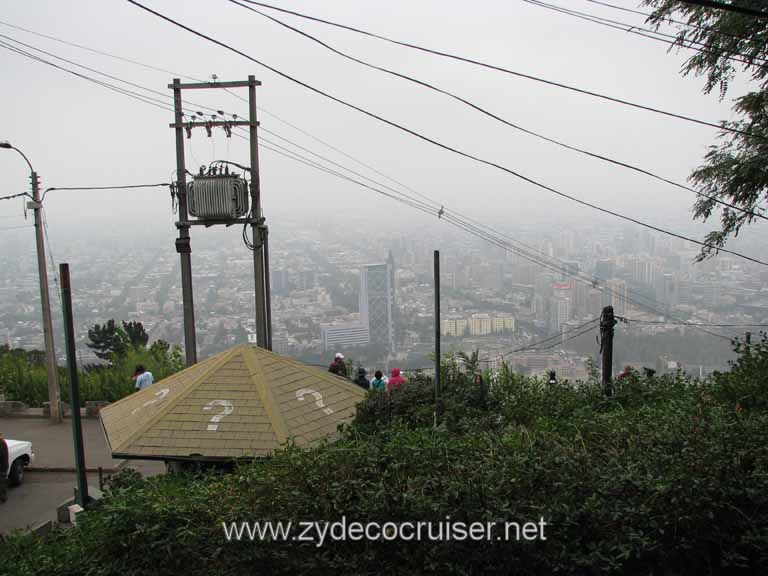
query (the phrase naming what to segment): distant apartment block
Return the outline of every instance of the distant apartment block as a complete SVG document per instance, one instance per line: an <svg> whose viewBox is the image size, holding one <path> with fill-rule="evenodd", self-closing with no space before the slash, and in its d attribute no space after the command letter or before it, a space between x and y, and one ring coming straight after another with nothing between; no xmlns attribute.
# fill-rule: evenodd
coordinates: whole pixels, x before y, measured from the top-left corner
<svg viewBox="0 0 768 576"><path fill-rule="evenodd" d="M325 352L330 351L369 344L369 329L368 324L362 321L354 321L350 322L329 324L320 324L321 336Z"/></svg>
<svg viewBox="0 0 768 576"><path fill-rule="evenodd" d="M474 314L469 318L456 317L446 319L441 321L441 334L445 336L456 337L460 337L468 334L472 336L482 336L501 333L510 333L515 331L515 317L506 314L493 317L488 314Z"/></svg>

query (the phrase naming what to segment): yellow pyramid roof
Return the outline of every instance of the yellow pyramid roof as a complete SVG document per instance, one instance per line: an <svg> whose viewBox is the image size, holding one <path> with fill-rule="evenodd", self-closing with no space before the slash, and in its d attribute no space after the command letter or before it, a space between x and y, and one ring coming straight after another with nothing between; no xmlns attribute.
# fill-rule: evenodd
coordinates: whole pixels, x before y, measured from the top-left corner
<svg viewBox="0 0 768 576"><path fill-rule="evenodd" d="M335 436L338 424L351 421L355 414L355 405L365 397L365 391L347 380L261 348L246 346L238 346L205 360L103 408L100 417L113 457L141 459L225 459L266 457L290 439L302 447Z"/></svg>

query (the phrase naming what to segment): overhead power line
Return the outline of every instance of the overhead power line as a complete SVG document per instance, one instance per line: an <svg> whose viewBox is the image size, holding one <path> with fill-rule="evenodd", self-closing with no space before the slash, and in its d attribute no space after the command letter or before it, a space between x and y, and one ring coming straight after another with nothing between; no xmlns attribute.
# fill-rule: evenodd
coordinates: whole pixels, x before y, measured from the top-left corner
<svg viewBox="0 0 768 576"><path fill-rule="evenodd" d="M762 265L768 266L766 262L705 242L700 241L647 223L640 220L597 205L578 198L539 182L516 171L491 160L487 160L449 145L440 142L419 132L397 123L309 84L275 68L223 42L179 22L145 6L134 0L126 0L130 3L193 34L233 52L304 88L378 121L440 148L484 165L490 166L549 192L600 212L619 218L673 237L691 242L718 252L728 253Z"/></svg>
<svg viewBox="0 0 768 576"><path fill-rule="evenodd" d="M0 46L8 50L45 64L78 77L85 80L96 84L108 89L122 94L167 111L172 111L171 107L160 104L154 99L106 82L101 81L54 63L2 41L0 41Z"/></svg>
<svg viewBox="0 0 768 576"><path fill-rule="evenodd" d="M155 184L143 184L127 185L105 186L73 187L50 187L45 190L42 197L41 202L45 200L46 195L51 191L84 191L107 190L139 189L144 188L149 188L168 187L172 185L169 183L159 183Z"/></svg>
<svg viewBox="0 0 768 576"><path fill-rule="evenodd" d="M13 194L13 195L0 196L0 200L8 200L25 196L31 198L33 197L28 193L24 192L24 193Z"/></svg>
<svg viewBox="0 0 768 576"><path fill-rule="evenodd" d="M351 26L342 24L253 0L241 0L244 2L295 16L353 32L400 46L496 71L597 98L694 123L701 125L757 138L761 137L723 124L711 122L672 112L573 86L523 73L470 58L394 39ZM132 3L140 5L133 0L126 0Z"/></svg>
<svg viewBox="0 0 768 576"><path fill-rule="evenodd" d="M687 22L674 19L666 15L662 20L668 23L676 24L687 27L737 39L750 42L765 44L765 42L758 40L749 38L721 30L713 27L700 25L692 22ZM599 0L583 0L593 4L608 7L617 10L643 16L647 19L655 18L654 14L613 4Z"/></svg>
<svg viewBox="0 0 768 576"><path fill-rule="evenodd" d="M35 226L30 224L29 224L27 225L10 226L4 227L0 227L0 231L4 231L21 229L26 228L32 228Z"/></svg>
<svg viewBox="0 0 768 576"><path fill-rule="evenodd" d="M522 0L523 2L597 24L658 41L674 47L675 46L707 54L714 54L748 66L765 66L765 59L737 53L733 55L728 55L711 49L705 44L699 41L689 40L685 43L676 35L645 28L639 26L602 17L538 0Z"/></svg>
<svg viewBox="0 0 768 576"><path fill-rule="evenodd" d="M657 180L690 192L721 205L746 214L753 218L760 218L768 221L768 217L748 209L743 208L703 193L695 189L658 175L646 169L574 146L525 128L510 121L454 93L426 82L390 69L375 65L339 50L310 34L261 11L233 0L229 0L235 4L260 15L320 45L341 57L375 70L400 78L449 97L503 124L519 131L564 148L573 151L598 159L605 162L643 174Z"/></svg>
<svg viewBox="0 0 768 576"><path fill-rule="evenodd" d="M559 264L549 262L540 251L512 238L470 218L452 210L445 209L444 220L452 225L483 240L515 254L535 264L598 288L603 292L623 297L605 285L605 280L593 275L588 277L582 273L576 273L569 267ZM443 205L349 154L339 148L268 111L259 109L279 121L392 182L398 186L427 201L415 200L400 191L377 182L355 171L350 171L355 175L366 179L395 193L387 193L349 178L314 161L309 161L304 157L274 142L275 147L264 146L269 150L332 175L346 179L433 216L444 209ZM628 302L662 316L675 317L644 302L628 298ZM698 327L698 330L717 337L728 339L724 336ZM333 162L305 148L299 147L326 161ZM293 142L273 132L271 133L297 147ZM142 89L164 95L149 88L134 84ZM647 296L636 294L637 298L652 301ZM333 163L347 171L351 169L337 163ZM233 92L228 91L232 96L245 100ZM129 61L140 65L139 61ZM126 82L122 79L114 77L121 81ZM634 291L628 290L629 295Z"/></svg>
<svg viewBox="0 0 768 576"><path fill-rule="evenodd" d="M768 324L732 323L690 323L682 322L660 321L637 319L616 316L617 319L628 323L656 325L674 325L710 327L724 327L737 328L760 327L764 327L768 328Z"/></svg>
<svg viewBox="0 0 768 576"><path fill-rule="evenodd" d="M680 2L696 6L707 7L741 14L761 18L768 18L768 12L758 10L732 3L726 3L710 0L680 0Z"/></svg>
<svg viewBox="0 0 768 576"><path fill-rule="evenodd" d="M0 20L0 24L40 37L74 47L97 54L124 61L124 62L136 65L147 69L165 73L175 77L179 77L198 82L202 82L204 80L180 74L167 69L151 65L135 60L103 51L77 43L69 41L56 37L38 32Z"/></svg>
<svg viewBox="0 0 768 576"><path fill-rule="evenodd" d="M441 219L447 223L491 244L518 255L522 258L551 271L571 277L578 281L596 288L614 297L623 298L626 296L607 286L606 280L594 275L587 275L569 268L563 263L558 264L550 261L541 253L482 224L473 224L471 218L458 216L451 210L446 209ZM319 161L309 159L281 145L265 140L273 146L263 146L267 149L285 157L334 176L348 181L409 206L433 217L436 213L435 208L429 204L412 198L405 194L389 188L394 194L365 183L322 165ZM653 299L628 289L626 298L627 302L660 316L666 316L677 320L673 315L654 306ZM730 341L732 338L701 328L697 328L700 332ZM317 157L326 161L333 162L319 154L313 153ZM342 168L359 176L360 174L342 166ZM381 186L385 186L369 178L367 179ZM237 136L246 139L242 134L235 132ZM679 319L680 324L691 324ZM656 301L656 305L665 306ZM287 141L295 146L297 144ZM264 142L263 136L260 141Z"/></svg>
<svg viewBox="0 0 768 576"><path fill-rule="evenodd" d="M510 355L531 350L549 349L577 337L592 331L599 323L599 319L593 319L577 326L550 336L541 340L517 348L487 359L483 362L499 361Z"/></svg>

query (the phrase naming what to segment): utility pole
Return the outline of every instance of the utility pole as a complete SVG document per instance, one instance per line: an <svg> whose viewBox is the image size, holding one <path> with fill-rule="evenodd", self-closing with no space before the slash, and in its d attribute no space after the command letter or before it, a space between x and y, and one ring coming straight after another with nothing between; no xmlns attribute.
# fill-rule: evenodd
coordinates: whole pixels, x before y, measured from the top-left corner
<svg viewBox="0 0 768 576"><path fill-rule="evenodd" d="M177 191L179 220L177 224L179 235L175 242L176 251L180 255L185 344L185 356L187 367L197 363L196 337L191 264L191 249L188 218L187 191L183 125L183 112L180 79L174 79L172 83L174 103L175 135L177 163Z"/></svg>
<svg viewBox="0 0 768 576"><path fill-rule="evenodd" d="M435 405L436 408L440 391L441 343L440 322L441 317L440 310L440 269L439 250L434 250L434 304L435 326L435 368L434 385Z"/></svg>
<svg viewBox="0 0 768 576"><path fill-rule="evenodd" d="M77 365L71 293L71 287L69 267L68 263L61 263L60 267L62 312L64 321L65 344L67 361L67 369L70 386L70 400L71 404L73 439L77 480L77 486L76 499L78 504L83 507L88 503L89 499L86 472L82 431L80 408L79 379Z"/></svg>
<svg viewBox="0 0 768 576"><path fill-rule="evenodd" d="M268 272L265 265L265 240L264 223L261 212L258 146L256 92L257 84L254 75L249 75L248 80L249 102L249 122L251 192L253 219L251 225L254 250L253 249L257 345L261 347L271 349L271 330L266 321L267 317L266 305L267 299L266 276Z"/></svg>
<svg viewBox="0 0 768 576"><path fill-rule="evenodd" d="M32 190L32 201L27 203L27 207L33 209L36 240L37 259L41 299L42 317L48 384L48 392L51 422L59 424L62 420L58 374L58 367L56 358L52 324L44 241L44 233L42 217L42 204L40 196L39 178L25 154L8 142L0 142L0 148L13 149L23 157L29 167Z"/></svg>
<svg viewBox="0 0 768 576"><path fill-rule="evenodd" d="M256 89L261 83L251 74L246 81L223 82L181 83L179 78L167 87L173 90L174 102L174 123L169 126L175 130L177 166L177 180L175 190L178 200L179 219L176 223L179 233L176 243L176 251L180 254L186 361L188 366L197 363L196 335L191 264L190 227L195 226L230 225L243 224L251 228L254 269L256 330L258 346L271 350L271 309L269 279L268 232L262 212L260 198L260 183L258 149ZM184 147L184 131L190 137L193 128L205 128L210 138L213 127L223 127L229 138L233 127L248 126L250 147L250 188L251 212L247 217L224 216L220 214L203 218L192 208L192 215L198 219L190 219L190 203ZM182 96L182 90L197 89L228 89L246 87L249 92L249 120L238 120L234 114L232 120L212 115L212 120L196 122L193 118L185 123Z"/></svg>
<svg viewBox="0 0 768 576"><path fill-rule="evenodd" d="M612 381L613 347L614 328L617 322L614 316L614 310L612 306L606 306L603 309L600 321L600 330L601 334L600 347L600 351L602 355L602 383L606 396L610 396L613 394Z"/></svg>

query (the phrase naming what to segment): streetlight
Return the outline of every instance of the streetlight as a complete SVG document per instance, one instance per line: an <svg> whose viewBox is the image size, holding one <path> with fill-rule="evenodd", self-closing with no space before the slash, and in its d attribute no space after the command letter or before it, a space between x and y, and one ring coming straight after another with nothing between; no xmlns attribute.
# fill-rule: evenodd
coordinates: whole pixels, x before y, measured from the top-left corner
<svg viewBox="0 0 768 576"><path fill-rule="evenodd" d="M29 160L23 152L7 141L1 141L0 148L14 150L21 155L29 167L32 186L32 202L27 203L27 207L34 209L34 223L36 231L36 242L38 266L46 357L50 413L51 420L56 423L61 422L62 418L60 407L60 392L58 378L58 370L55 353L48 284L41 210L42 206L40 198L39 179ZM73 407L74 410L80 407Z"/></svg>

